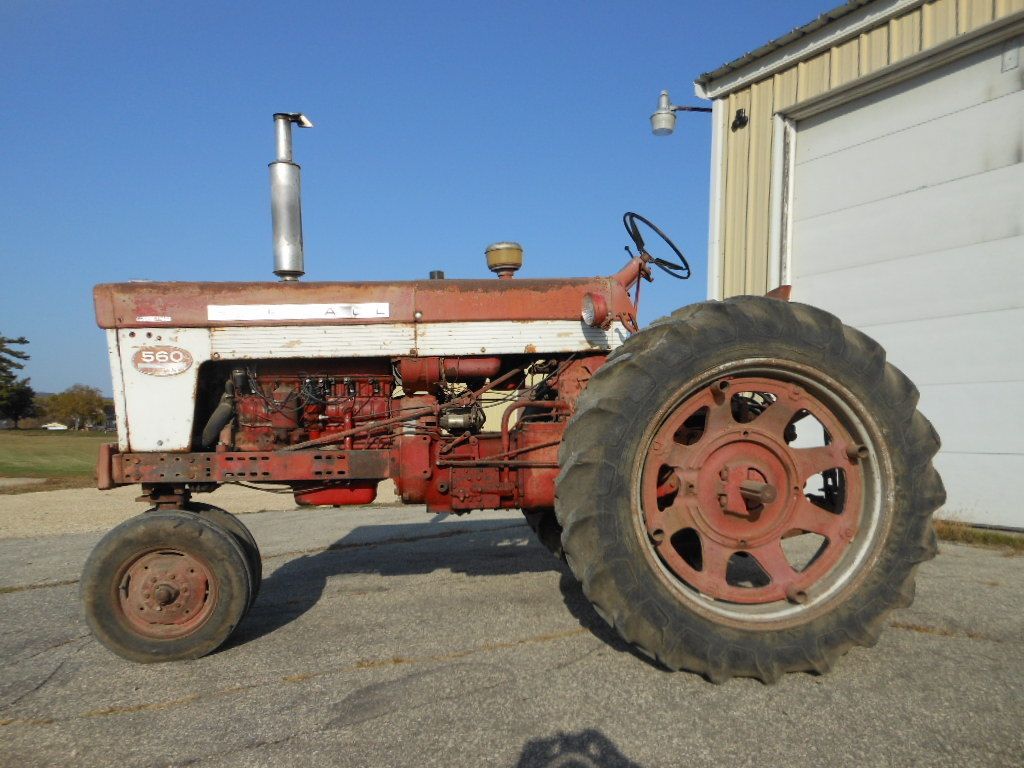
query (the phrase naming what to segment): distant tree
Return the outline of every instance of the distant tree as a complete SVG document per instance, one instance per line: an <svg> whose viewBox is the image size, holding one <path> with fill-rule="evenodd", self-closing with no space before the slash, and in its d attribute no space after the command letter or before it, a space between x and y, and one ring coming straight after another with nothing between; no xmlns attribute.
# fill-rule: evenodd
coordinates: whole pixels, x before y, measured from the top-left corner
<svg viewBox="0 0 1024 768"><path fill-rule="evenodd" d="M13 420L17 429L19 419L32 414L23 412L25 408L31 409L33 396L29 393L28 404L24 402L26 388L31 393L27 379L18 379L16 373L24 367L22 361L29 359L29 354L14 347L27 344L28 340L23 337L10 338L0 334L0 418ZM19 417L8 413L9 408L22 413Z"/></svg>
<svg viewBox="0 0 1024 768"><path fill-rule="evenodd" d="M103 421L105 417L104 405L106 401L99 389L82 384L75 384L62 392L51 396L44 401L44 406L47 417L66 423L77 429Z"/></svg>
<svg viewBox="0 0 1024 768"><path fill-rule="evenodd" d="M0 387L0 418L12 420L15 429L18 429L20 420L37 415L36 396L28 378L22 378L14 381L8 385Z"/></svg>
<svg viewBox="0 0 1024 768"><path fill-rule="evenodd" d="M15 378L15 372L25 367L20 361L29 360L29 355L22 350L14 349L15 346L25 345L29 343L25 337L8 338L0 334L0 386L11 383Z"/></svg>

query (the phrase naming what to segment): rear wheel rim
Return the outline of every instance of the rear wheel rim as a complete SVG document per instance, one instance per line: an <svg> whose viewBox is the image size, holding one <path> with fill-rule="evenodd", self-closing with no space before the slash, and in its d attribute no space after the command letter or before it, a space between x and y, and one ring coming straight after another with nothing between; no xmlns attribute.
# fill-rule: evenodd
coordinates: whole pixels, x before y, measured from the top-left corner
<svg viewBox="0 0 1024 768"><path fill-rule="evenodd" d="M682 391L663 412L646 442L639 478L639 522L650 556L674 591L702 611L744 622L785 620L809 612L835 596L858 573L876 538L880 519L879 443L846 390L809 372L739 363ZM804 419L821 427L822 443L808 448L793 444L793 431ZM826 483L819 498L809 499L804 491L814 476ZM807 559L793 557L794 544L807 548L809 539L817 547Z"/></svg>
<svg viewBox="0 0 1024 768"><path fill-rule="evenodd" d="M118 605L129 627L138 635L152 639L165 640L187 636L197 631L209 618L216 604L218 593L217 582L209 565L201 558L192 553L177 549L161 549L138 554L129 559L122 568L117 584Z"/></svg>

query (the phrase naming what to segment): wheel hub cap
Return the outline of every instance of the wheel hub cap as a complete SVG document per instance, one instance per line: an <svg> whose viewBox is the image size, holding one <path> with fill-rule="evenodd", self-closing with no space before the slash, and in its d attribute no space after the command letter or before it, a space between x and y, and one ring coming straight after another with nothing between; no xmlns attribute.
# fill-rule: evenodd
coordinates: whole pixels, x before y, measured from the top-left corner
<svg viewBox="0 0 1024 768"><path fill-rule="evenodd" d="M213 607L216 591L211 571L200 559L186 552L175 550L165 550L141 554L127 565L120 582L118 592L122 612L134 630L149 637L165 639L189 634L205 621Z"/></svg>

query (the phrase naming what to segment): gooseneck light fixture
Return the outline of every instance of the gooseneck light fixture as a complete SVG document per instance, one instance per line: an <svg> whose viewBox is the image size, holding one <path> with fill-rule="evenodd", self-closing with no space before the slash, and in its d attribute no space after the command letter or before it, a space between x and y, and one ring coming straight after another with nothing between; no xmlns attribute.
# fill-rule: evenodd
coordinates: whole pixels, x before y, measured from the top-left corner
<svg viewBox="0 0 1024 768"><path fill-rule="evenodd" d="M660 93L657 110L650 117L653 134L657 136L666 136L672 134L675 128L676 120L675 112L701 112L710 113L713 109L706 107L672 105L668 90L664 90Z"/></svg>

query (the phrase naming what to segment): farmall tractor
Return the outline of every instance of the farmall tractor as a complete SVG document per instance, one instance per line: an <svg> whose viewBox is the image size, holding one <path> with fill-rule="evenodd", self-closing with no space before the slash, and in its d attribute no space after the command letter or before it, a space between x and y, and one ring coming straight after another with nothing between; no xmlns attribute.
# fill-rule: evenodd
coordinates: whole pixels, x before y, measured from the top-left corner
<svg viewBox="0 0 1024 768"><path fill-rule="evenodd" d="M932 462L939 438L916 408L918 392L873 340L824 311L777 296L745 296L690 305L641 329L636 312L640 287L657 269L676 278L690 273L678 249L641 215L623 218L637 252L610 278L517 279L523 251L514 243L497 243L485 252L497 280L454 280L432 272L430 279L406 282L300 283L303 274L299 168L292 160L291 125L309 126L302 114L277 114L277 159L270 164L277 283L131 283L100 285L95 290L96 320L107 333L119 439L100 453L99 488L140 483L149 510L112 530L95 548L85 566L80 590L91 631L112 652L137 662L199 658L222 645L253 605L262 579L260 553L249 530L229 512L193 499L229 483L288 485L301 506L368 505L382 481L392 481L402 502L436 513L465 513L479 509L520 509L544 546L566 561L598 613L635 647L668 668L693 670L716 682L743 675L771 682L789 670L826 671L849 647L874 644L890 611L912 602L915 566L937 552L930 516L945 496ZM665 260L649 253L640 226L662 236Z"/></svg>

